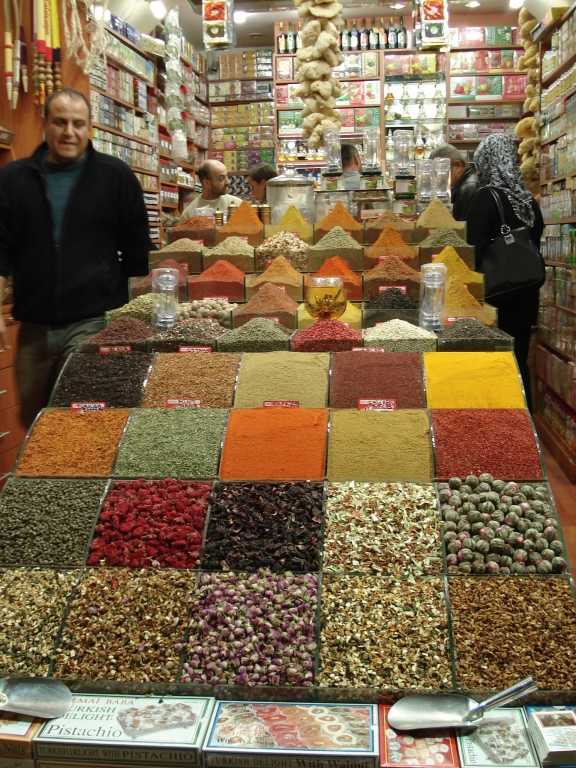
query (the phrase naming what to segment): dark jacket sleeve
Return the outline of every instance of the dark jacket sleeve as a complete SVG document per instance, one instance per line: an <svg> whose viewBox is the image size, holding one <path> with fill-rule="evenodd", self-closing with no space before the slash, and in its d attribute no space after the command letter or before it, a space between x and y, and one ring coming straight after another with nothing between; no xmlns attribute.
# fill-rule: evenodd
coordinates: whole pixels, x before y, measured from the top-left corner
<svg viewBox="0 0 576 768"><path fill-rule="evenodd" d="M466 214L467 228L467 242L475 246L477 254L482 252L486 248L490 241L496 237L500 231L499 224L499 213L495 202L489 190L485 188L480 188L475 194L471 201L470 205Z"/></svg>
<svg viewBox="0 0 576 768"><path fill-rule="evenodd" d="M9 203L10 198L9 187L9 172L6 170L0 172L0 276L7 277L10 273L11 261L11 257L14 247L14 237L11 225L11 217Z"/></svg>
<svg viewBox="0 0 576 768"><path fill-rule="evenodd" d="M120 237L119 248L121 255L124 275L128 277L146 275L148 271L148 251L157 249L150 239L148 218L141 186L133 172L126 165L123 177L123 194L120 208L121 212Z"/></svg>
<svg viewBox="0 0 576 768"><path fill-rule="evenodd" d="M462 221L466 220L466 215L471 202L480 186L476 175L472 173L465 179L457 191L455 197L453 214L457 221Z"/></svg>

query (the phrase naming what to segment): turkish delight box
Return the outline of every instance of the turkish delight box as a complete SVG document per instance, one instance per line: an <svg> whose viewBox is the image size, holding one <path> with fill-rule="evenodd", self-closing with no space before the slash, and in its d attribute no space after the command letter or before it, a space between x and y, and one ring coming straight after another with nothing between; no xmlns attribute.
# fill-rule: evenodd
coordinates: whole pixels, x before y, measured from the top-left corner
<svg viewBox="0 0 576 768"><path fill-rule="evenodd" d="M576 712L574 707L550 706L546 707L527 707L526 712L528 720L528 730L542 765L574 765L576 758Z"/></svg>
<svg viewBox="0 0 576 768"><path fill-rule="evenodd" d="M363 80L358 82L350 82L350 104L353 105L364 104L364 84Z"/></svg>
<svg viewBox="0 0 576 768"><path fill-rule="evenodd" d="M376 81L368 81L364 82L364 100L366 104L375 105L380 104L380 83L377 79Z"/></svg>
<svg viewBox="0 0 576 768"><path fill-rule="evenodd" d="M485 76L478 76L476 86L477 93L476 97L478 100L487 99L493 100L503 95L502 94L503 83L501 75L489 75Z"/></svg>
<svg viewBox="0 0 576 768"><path fill-rule="evenodd" d="M43 721L28 716L9 713L3 713L0 722L0 766L9 767L5 761L17 760L19 765L26 760L33 760L32 740L40 728Z"/></svg>
<svg viewBox="0 0 576 768"><path fill-rule="evenodd" d="M35 761L107 763L118 766L141 764L197 766L201 764L201 748L215 704L214 698L125 696L114 696L98 694L74 694L71 709L65 716L45 722L33 741Z"/></svg>
<svg viewBox="0 0 576 768"><path fill-rule="evenodd" d="M458 750L462 768L493 768L504 765L516 768L538 768L539 764L535 756L528 734L525 717L522 708L498 708L485 713L481 724L473 733L457 735Z"/></svg>
<svg viewBox="0 0 576 768"><path fill-rule="evenodd" d="M378 711L376 705L334 704L307 704L240 702L223 701L217 703L203 747L205 768L247 768L270 765L280 765L284 768L333 768L337 766L375 768L379 765Z"/></svg>
<svg viewBox="0 0 576 768"><path fill-rule="evenodd" d="M476 77L473 76L469 77L450 77L450 96L451 100L472 100L476 98Z"/></svg>
<svg viewBox="0 0 576 768"><path fill-rule="evenodd" d="M396 766L420 766L441 765L445 768L459 768L458 750L455 737L450 730L419 731L417 735L396 731L388 725L387 716L391 707L380 705L379 710L380 742L380 768L392 768Z"/></svg>
<svg viewBox="0 0 576 768"><path fill-rule="evenodd" d="M350 105L350 82L340 82L341 92L335 99L337 105Z"/></svg>
<svg viewBox="0 0 576 768"><path fill-rule="evenodd" d="M355 108L354 113L354 122L355 130L357 131L367 127L378 127L380 124L380 107L364 107L362 108Z"/></svg>
<svg viewBox="0 0 576 768"><path fill-rule="evenodd" d="M503 97L506 99L515 99L520 100L524 97L527 83L526 76L525 74L511 74L503 77Z"/></svg>

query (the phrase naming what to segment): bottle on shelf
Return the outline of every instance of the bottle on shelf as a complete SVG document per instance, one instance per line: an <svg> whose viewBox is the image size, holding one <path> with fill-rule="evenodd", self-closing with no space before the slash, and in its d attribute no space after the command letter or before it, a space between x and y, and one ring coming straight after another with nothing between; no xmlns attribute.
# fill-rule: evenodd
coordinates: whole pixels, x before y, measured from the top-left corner
<svg viewBox="0 0 576 768"><path fill-rule="evenodd" d="M380 26L378 34L379 38L379 49L386 49L388 46L388 36L383 17L380 20Z"/></svg>
<svg viewBox="0 0 576 768"><path fill-rule="evenodd" d="M295 53L296 45L295 38L292 27L292 22L289 22L289 29L286 42L286 47L287 53L291 54Z"/></svg>
<svg viewBox="0 0 576 768"><path fill-rule="evenodd" d="M360 50L369 50L369 35L368 31L366 27L365 19L362 19L361 27L359 32L360 44Z"/></svg>
<svg viewBox="0 0 576 768"><path fill-rule="evenodd" d="M378 30L375 24L375 18L372 18L371 23L371 27L369 35L369 46L370 50L374 50L378 49L378 40L379 42Z"/></svg>
<svg viewBox="0 0 576 768"><path fill-rule="evenodd" d="M277 51L280 55L286 53L287 45L287 37L283 30L283 22L280 22L279 27L279 34L277 38Z"/></svg>
<svg viewBox="0 0 576 768"><path fill-rule="evenodd" d="M425 150L425 146L423 138L421 131L418 131L416 140L414 148L414 156L416 160L421 159L424 157Z"/></svg>
<svg viewBox="0 0 576 768"><path fill-rule="evenodd" d="M344 24L341 35L341 50L346 52L350 50L350 34L347 26L347 22L348 21L344 20Z"/></svg>
<svg viewBox="0 0 576 768"><path fill-rule="evenodd" d="M397 31L394 25L393 17L391 17L390 22L390 26L388 30L388 49L396 49L398 46Z"/></svg>
<svg viewBox="0 0 576 768"><path fill-rule="evenodd" d="M297 50L302 48L303 44L301 35L302 31L302 26L300 22L298 24L298 28L296 36L296 48Z"/></svg>
<svg viewBox="0 0 576 768"><path fill-rule="evenodd" d="M399 26L397 32L397 46L399 49L403 49L407 48L407 31L403 23L403 18L401 15L399 18Z"/></svg>
<svg viewBox="0 0 576 768"><path fill-rule="evenodd" d="M412 46L416 49L421 47L422 41L421 22L420 11L420 7L418 3L416 3L412 12L412 23L413 35Z"/></svg>
<svg viewBox="0 0 576 768"><path fill-rule="evenodd" d="M350 50L355 51L359 50L360 44L359 35L356 24L356 20L354 18L352 29L350 35Z"/></svg>

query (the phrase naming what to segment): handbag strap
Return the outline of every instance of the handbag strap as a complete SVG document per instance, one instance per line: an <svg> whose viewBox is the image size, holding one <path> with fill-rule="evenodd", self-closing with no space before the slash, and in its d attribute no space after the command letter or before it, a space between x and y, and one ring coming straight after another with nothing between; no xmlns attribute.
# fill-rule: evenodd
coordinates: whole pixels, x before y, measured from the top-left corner
<svg viewBox="0 0 576 768"><path fill-rule="evenodd" d="M511 233L511 229L506 223L505 217L500 197L494 188L490 187L487 187L496 203L499 213L501 221L501 234L504 235Z"/></svg>

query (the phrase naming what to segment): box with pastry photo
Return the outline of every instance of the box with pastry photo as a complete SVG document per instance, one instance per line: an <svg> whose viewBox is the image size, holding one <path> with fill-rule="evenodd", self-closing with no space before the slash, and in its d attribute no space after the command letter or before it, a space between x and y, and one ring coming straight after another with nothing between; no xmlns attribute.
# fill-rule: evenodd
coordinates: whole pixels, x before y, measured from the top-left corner
<svg viewBox="0 0 576 768"><path fill-rule="evenodd" d="M42 761L68 765L80 763L130 766L144 763L164 766L182 764L197 766L201 764L201 748L215 703L214 698L176 697L121 696L97 694L74 694L71 708L66 715L45 722L33 741L34 754L37 764Z"/></svg>
<svg viewBox="0 0 576 768"><path fill-rule="evenodd" d="M456 740L452 731L448 730L418 731L416 735L408 732L398 732L391 728L387 721L387 716L391 707L380 705L379 709L381 768L394 768L398 766L443 766L443 768L460 768Z"/></svg>

